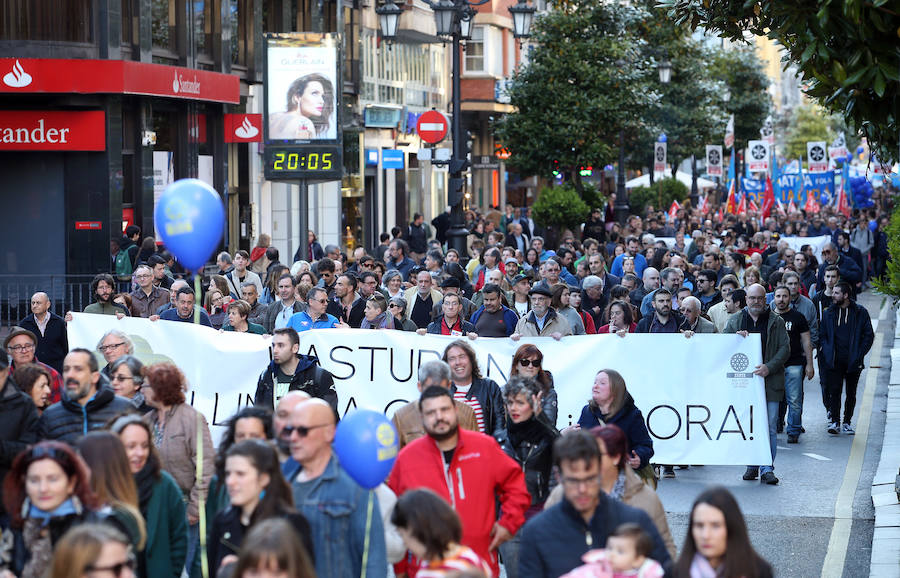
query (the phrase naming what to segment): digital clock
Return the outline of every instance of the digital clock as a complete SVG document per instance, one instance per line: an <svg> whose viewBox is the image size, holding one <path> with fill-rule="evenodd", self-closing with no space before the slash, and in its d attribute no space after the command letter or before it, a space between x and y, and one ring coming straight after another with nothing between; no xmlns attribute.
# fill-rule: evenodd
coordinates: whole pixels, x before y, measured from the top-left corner
<svg viewBox="0 0 900 578"><path fill-rule="evenodd" d="M306 144L302 145L266 146L265 178L272 180L295 180L304 179L327 180L336 180L342 178L342 147L338 145Z"/></svg>

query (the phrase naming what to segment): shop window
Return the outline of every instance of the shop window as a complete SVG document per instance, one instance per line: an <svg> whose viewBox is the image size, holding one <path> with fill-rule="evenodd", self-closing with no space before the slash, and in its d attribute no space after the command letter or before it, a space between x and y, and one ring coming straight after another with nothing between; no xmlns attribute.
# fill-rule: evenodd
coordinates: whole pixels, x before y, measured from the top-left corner
<svg viewBox="0 0 900 578"><path fill-rule="evenodd" d="M4 0L0 6L0 39L9 40L56 41L79 43L93 43L93 0Z"/></svg>

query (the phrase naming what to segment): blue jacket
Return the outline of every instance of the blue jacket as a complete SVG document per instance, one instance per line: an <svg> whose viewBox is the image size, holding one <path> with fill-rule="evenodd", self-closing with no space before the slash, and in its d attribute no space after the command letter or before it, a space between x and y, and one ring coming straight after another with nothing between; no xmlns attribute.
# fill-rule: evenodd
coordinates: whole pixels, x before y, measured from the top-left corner
<svg viewBox="0 0 900 578"><path fill-rule="evenodd" d="M195 313L193 313L187 318L181 318L178 313L176 308L170 308L159 314L160 319L164 320L189 323L194 323ZM212 327L212 324L209 315L206 310L195 305L195 312L198 308L200 313L200 319L199 317L200 324L208 327Z"/></svg>
<svg viewBox="0 0 900 578"><path fill-rule="evenodd" d="M334 453L322 475L311 481L301 484L295 480L291 480L296 508L305 516L311 527L315 554L315 568L318 576L332 578L356 578L361 575L368 505L368 500L372 499L372 512L369 536L366 576L372 578L386 578L387 564L383 524L376 496L353 481L340 465Z"/></svg>
<svg viewBox="0 0 900 578"><path fill-rule="evenodd" d="M625 434L628 441L629 448L635 452L641 459L640 465L635 470L645 467L654 453L652 441L642 416L642 412L637 408L631 395L626 392L623 407L612 416L603 416L599 408L590 403L583 408L578 424L582 429L587 430L605 424L613 424L619 427Z"/></svg>
<svg viewBox="0 0 900 578"><path fill-rule="evenodd" d="M842 309L835 305L830 306L824 313L820 328L821 348L821 359L825 367L830 369L835 367L835 351L834 346L835 334L839 331L848 331L850 336L848 362L848 371L862 370L865 356L872 347L874 339L874 333L869 315L866 309L852 301L847 309Z"/></svg>
<svg viewBox="0 0 900 578"><path fill-rule="evenodd" d="M592 549L603 548L610 533L623 523L637 523L653 540L653 549L650 556L665 567L671 560L662 538L648 514L643 511L608 497L604 492L599 491L599 505L589 523L585 522L583 518L566 499L542 512L528 521L519 532L520 540L519 569L518 575L530 578L556 578L583 564L580 556Z"/></svg>
<svg viewBox="0 0 900 578"><path fill-rule="evenodd" d="M854 285L862 281L862 273L857 262L847 256L846 254L840 253L837 265L839 269L839 273L840 279ZM817 290L825 287L824 280L824 276L825 270L829 264L827 261L823 261L818 270L816 286Z"/></svg>
<svg viewBox="0 0 900 578"><path fill-rule="evenodd" d="M404 282L408 280L410 271L417 263L408 257L404 257L399 263L389 260L386 263L387 270L395 269L399 271L403 277Z"/></svg>
<svg viewBox="0 0 900 578"><path fill-rule="evenodd" d="M516 312L505 306L501 306L503 311L503 317L506 327L507 337L514 333L519 318ZM485 307L483 305L473 313L469 321L473 326L477 325L477 322L481 315L485 311Z"/></svg>
<svg viewBox="0 0 900 578"><path fill-rule="evenodd" d="M298 333L312 329L327 329L336 327L339 323L339 319L325 312L324 316L314 321L307 311L301 311L292 315L285 327L294 328Z"/></svg>

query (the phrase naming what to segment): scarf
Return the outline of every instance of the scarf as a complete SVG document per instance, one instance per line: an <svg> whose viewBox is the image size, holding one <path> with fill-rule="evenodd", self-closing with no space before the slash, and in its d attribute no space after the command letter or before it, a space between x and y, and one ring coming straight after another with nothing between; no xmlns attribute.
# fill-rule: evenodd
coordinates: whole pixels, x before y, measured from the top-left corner
<svg viewBox="0 0 900 578"><path fill-rule="evenodd" d="M609 497L618 501L623 502L625 488L625 474L624 470L620 470L615 483L612 489L608 494Z"/></svg>
<svg viewBox="0 0 900 578"><path fill-rule="evenodd" d="M130 400L132 404L135 408L140 409L145 402L145 396L139 390Z"/></svg>
<svg viewBox="0 0 900 578"><path fill-rule="evenodd" d="M394 329L393 316L386 311L379 314L371 323L365 318L362 320L360 328L365 329Z"/></svg>
<svg viewBox="0 0 900 578"><path fill-rule="evenodd" d="M538 443L544 428L537 421L533 415L532 417L525 421L520 423L515 423L509 419L507 423L507 428L510 442L513 447L517 448L524 442Z"/></svg>
<svg viewBox="0 0 900 578"><path fill-rule="evenodd" d="M45 527L50 523L51 519L80 514L82 510L79 503L78 505L73 498L69 498L61 504L51 511L45 511L30 503L27 517L42 521L40 526Z"/></svg>
<svg viewBox="0 0 900 578"><path fill-rule="evenodd" d="M140 471L134 474L135 482L138 490L139 508L142 513L146 513L148 504L153 494L153 487L156 481L156 476L153 475L154 466L149 458Z"/></svg>
<svg viewBox="0 0 900 578"><path fill-rule="evenodd" d="M690 568L690 578L719 578L719 573L711 567L707 559L698 553L695 553Z"/></svg>

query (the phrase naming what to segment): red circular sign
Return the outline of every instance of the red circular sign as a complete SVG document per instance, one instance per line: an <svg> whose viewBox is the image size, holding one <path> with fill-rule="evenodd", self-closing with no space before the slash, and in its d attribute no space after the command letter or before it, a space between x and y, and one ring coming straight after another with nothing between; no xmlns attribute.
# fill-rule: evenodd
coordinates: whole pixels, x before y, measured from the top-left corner
<svg viewBox="0 0 900 578"><path fill-rule="evenodd" d="M416 127L417 133L424 142L431 144L435 144L443 140L447 135L449 128L449 121L445 115L435 110L431 110L423 113L419 116Z"/></svg>

